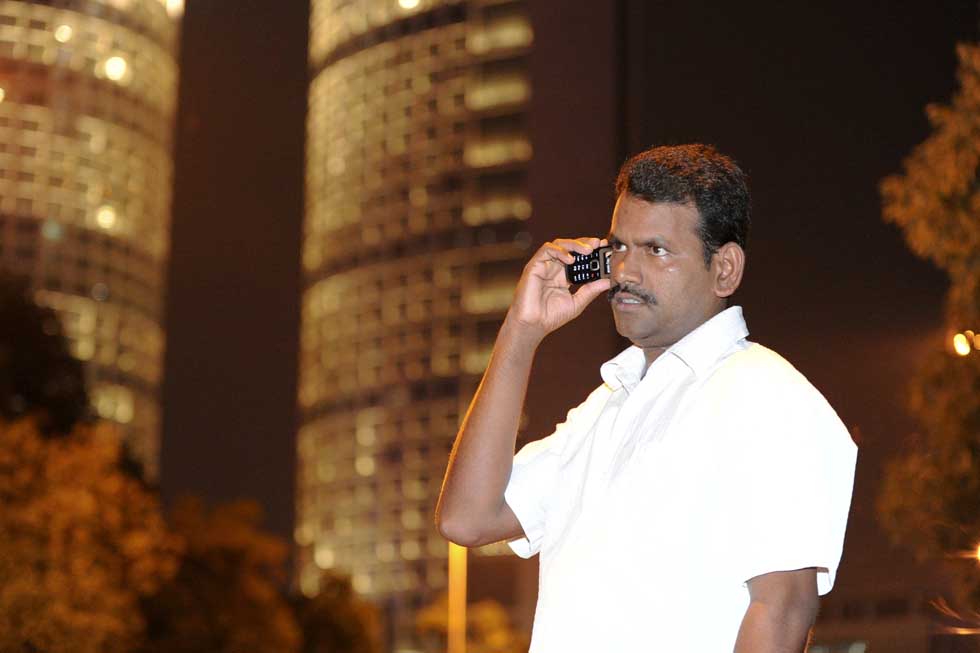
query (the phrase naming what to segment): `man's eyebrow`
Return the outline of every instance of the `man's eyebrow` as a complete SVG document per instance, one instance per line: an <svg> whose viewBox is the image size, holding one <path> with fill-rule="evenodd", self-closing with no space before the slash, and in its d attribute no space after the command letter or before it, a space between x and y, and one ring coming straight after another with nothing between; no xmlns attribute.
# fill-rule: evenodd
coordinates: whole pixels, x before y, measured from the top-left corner
<svg viewBox="0 0 980 653"><path fill-rule="evenodd" d="M657 235L649 238L642 242L638 243L638 247L647 247L652 246L665 247L669 247L669 241L661 236ZM622 242L616 235L610 232L605 238L610 243L614 242L618 243Z"/></svg>

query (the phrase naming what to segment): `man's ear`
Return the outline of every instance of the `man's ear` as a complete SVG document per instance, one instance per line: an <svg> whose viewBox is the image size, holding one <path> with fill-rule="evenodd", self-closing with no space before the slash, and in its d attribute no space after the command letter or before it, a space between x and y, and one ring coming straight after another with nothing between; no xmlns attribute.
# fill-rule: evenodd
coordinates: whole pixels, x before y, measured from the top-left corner
<svg viewBox="0 0 980 653"><path fill-rule="evenodd" d="M716 251L712 260L712 270L714 274L714 292L720 298L726 298L732 295L740 285L744 271L745 263L745 254L741 246L733 242L728 242Z"/></svg>

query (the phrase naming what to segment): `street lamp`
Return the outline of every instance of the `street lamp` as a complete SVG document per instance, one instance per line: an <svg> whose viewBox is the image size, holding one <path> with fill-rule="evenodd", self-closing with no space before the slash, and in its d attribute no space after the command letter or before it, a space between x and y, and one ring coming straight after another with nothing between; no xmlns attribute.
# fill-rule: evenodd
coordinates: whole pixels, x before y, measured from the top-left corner
<svg viewBox="0 0 980 653"><path fill-rule="evenodd" d="M980 335L971 330L967 330L960 333L956 333L952 338L952 347L954 352L960 356L967 356L975 349L980 349Z"/></svg>

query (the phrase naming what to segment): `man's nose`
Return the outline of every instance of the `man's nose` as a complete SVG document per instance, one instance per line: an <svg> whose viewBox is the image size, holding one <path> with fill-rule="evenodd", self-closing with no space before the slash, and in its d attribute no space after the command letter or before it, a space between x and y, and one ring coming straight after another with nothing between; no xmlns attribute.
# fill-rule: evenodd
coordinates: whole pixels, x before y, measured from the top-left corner
<svg viewBox="0 0 980 653"><path fill-rule="evenodd" d="M630 252L621 252L612 254L611 262L611 274L613 282L618 285L622 285L626 283L638 284L641 281L635 258Z"/></svg>

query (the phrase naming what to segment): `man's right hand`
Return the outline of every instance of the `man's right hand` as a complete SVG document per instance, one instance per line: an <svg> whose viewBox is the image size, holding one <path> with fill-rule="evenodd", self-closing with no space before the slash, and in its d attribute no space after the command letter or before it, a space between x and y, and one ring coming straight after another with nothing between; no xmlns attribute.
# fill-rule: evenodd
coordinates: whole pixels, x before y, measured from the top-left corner
<svg viewBox="0 0 980 653"><path fill-rule="evenodd" d="M573 253L589 254L604 242L597 238L556 239L541 247L525 267L506 319L497 339L488 368L464 419L451 455L437 509L436 521L440 532L448 539L464 546L478 546L503 539L512 539L523 535L522 525L503 497L511 472L521 411L525 400L529 375L537 346L546 335L579 315L588 304L612 284L608 279L601 279L582 286L572 295L564 267L573 261Z"/></svg>
<svg viewBox="0 0 980 653"><path fill-rule="evenodd" d="M573 294L565 272L565 265L574 262L573 253L588 254L607 241L596 238L580 238L576 239L558 239L544 244L534 255L525 267L515 293L515 297L507 316L507 320L527 333L535 335L539 340L581 314L587 305L611 286L610 279L600 279L583 285Z"/></svg>

